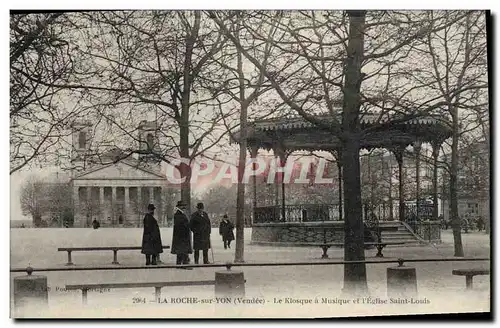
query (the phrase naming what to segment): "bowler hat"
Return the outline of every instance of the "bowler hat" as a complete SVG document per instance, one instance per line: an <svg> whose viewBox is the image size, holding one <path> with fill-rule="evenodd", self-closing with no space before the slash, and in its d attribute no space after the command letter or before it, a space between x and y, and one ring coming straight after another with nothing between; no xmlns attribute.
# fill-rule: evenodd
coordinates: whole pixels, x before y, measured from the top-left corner
<svg viewBox="0 0 500 328"><path fill-rule="evenodd" d="M178 201L176 206L178 207L182 206L186 206L186 205L183 201L179 200L181 201Z"/></svg>
<svg viewBox="0 0 500 328"><path fill-rule="evenodd" d="M149 210L153 210L157 208L153 205L155 204L148 204L147 210L148 209Z"/></svg>
<svg viewBox="0 0 500 328"><path fill-rule="evenodd" d="M197 204L196 208L199 209L204 209L204 204L200 202L200 203Z"/></svg>

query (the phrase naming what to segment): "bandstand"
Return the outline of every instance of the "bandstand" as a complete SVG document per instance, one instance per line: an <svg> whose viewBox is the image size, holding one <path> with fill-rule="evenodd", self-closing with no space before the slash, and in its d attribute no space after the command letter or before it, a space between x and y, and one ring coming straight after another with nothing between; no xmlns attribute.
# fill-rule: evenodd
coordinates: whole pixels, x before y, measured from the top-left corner
<svg viewBox="0 0 500 328"><path fill-rule="evenodd" d="M371 150L377 148L384 148L393 153L398 165L399 194L398 199L399 206L396 220L386 221L377 220L377 227L390 231L396 231L402 227L417 238L432 241L440 241L440 223L438 219L438 158L440 146L452 134L451 127L434 117L420 117L407 120L373 114L360 115L360 129L365 132L361 138L361 149ZM256 176L252 177L253 198L252 243L261 244L283 243L288 244L315 242L343 242L344 234L342 187L342 164L337 160L339 183L339 195L338 204L314 204L286 205L286 189L284 183L275 191L276 202L274 206L262 206L257 203L257 189ZM299 116L258 120L248 123L247 134L247 144L252 158L256 158L260 149L271 151L284 163L294 151L327 151L339 158L342 150L340 140L330 132L319 127ZM403 155L406 148L411 145L415 158L416 180L416 198L419 205L420 193L420 153L423 142L432 146L432 196L433 206L417 205L413 210L413 215L404 215L410 210L405 204L405 187L403 181ZM339 124L340 120L334 120L328 114L315 117L332 124ZM233 136L235 142L240 143L240 134L238 130Z"/></svg>

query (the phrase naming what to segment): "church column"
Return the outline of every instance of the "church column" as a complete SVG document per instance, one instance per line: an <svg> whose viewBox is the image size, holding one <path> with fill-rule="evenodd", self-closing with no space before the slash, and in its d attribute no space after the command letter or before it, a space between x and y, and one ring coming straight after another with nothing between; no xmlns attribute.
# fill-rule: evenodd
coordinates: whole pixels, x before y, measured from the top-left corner
<svg viewBox="0 0 500 328"><path fill-rule="evenodd" d="M104 194L104 187L99 187L99 202L101 217L101 223L105 222L106 217L105 214Z"/></svg>
<svg viewBox="0 0 500 328"><path fill-rule="evenodd" d="M112 200L111 204L112 210L112 217L111 215L112 220L112 224L113 226L116 225L117 220L116 213L116 187L112 187Z"/></svg>
<svg viewBox="0 0 500 328"><path fill-rule="evenodd" d="M74 221L73 226L75 226L79 225L80 210L79 209L80 202L79 201L79 187L74 185L73 188L73 205L74 217Z"/></svg>
<svg viewBox="0 0 500 328"><path fill-rule="evenodd" d="M162 226L164 221L163 214L163 188L162 186L158 186L159 193L159 197L154 199L158 199L158 203L156 205L155 203L156 211L156 217L159 225ZM156 186L155 189L157 188Z"/></svg>
<svg viewBox="0 0 500 328"><path fill-rule="evenodd" d="M136 215L138 219L137 220L137 227L141 227L141 214L143 211L142 191L142 187L138 185L137 190L137 213L134 213L134 215Z"/></svg>
<svg viewBox="0 0 500 328"><path fill-rule="evenodd" d="M154 204L154 187L148 187L149 189L149 203L147 204ZM154 206L157 207L157 205Z"/></svg>
<svg viewBox="0 0 500 328"><path fill-rule="evenodd" d="M129 214L129 187L124 187L124 216L123 214L124 220L124 224L125 222L126 221L130 221Z"/></svg>

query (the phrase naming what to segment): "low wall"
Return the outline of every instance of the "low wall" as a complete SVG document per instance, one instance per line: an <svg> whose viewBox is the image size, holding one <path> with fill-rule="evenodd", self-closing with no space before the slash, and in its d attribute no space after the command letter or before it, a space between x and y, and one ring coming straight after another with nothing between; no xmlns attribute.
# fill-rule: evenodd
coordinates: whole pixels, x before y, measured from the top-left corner
<svg viewBox="0 0 500 328"><path fill-rule="evenodd" d="M334 221L330 222L314 222L302 223L292 222L266 223L254 224L252 228L252 243L256 244L261 243L277 242L282 243L304 243L327 242L343 242L344 238L344 223L341 221Z"/></svg>
<svg viewBox="0 0 500 328"><path fill-rule="evenodd" d="M271 243L288 244L292 245L296 243L344 242L344 221L330 221L328 222L286 222L264 223L254 224L252 228L252 233L251 240L252 244L267 244ZM440 242L440 227L437 221L423 223L417 227L416 232L420 234L421 238L428 241ZM380 226L383 231L399 231L403 230L407 231L399 221L385 221L380 223Z"/></svg>
<svg viewBox="0 0 500 328"><path fill-rule="evenodd" d="M427 241L436 242L441 242L441 223L440 221L428 220L429 221L424 221L420 222L414 227L412 227L417 234L423 239Z"/></svg>

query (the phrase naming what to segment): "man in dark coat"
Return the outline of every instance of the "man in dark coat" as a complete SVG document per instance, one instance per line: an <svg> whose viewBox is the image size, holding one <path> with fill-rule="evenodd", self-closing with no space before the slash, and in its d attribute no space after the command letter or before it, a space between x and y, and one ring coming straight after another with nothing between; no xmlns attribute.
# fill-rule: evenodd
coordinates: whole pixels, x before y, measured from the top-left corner
<svg viewBox="0 0 500 328"><path fill-rule="evenodd" d="M232 222L228 220L228 216L225 214L219 226L219 232L222 237L224 245L224 249L230 248L230 245L231 241L235 239L234 234L233 232L234 226Z"/></svg>
<svg viewBox="0 0 500 328"><path fill-rule="evenodd" d="M189 264L190 260L188 254L192 254L191 237L191 233L189 225L189 220L184 212L186 208L186 204L181 201L179 201L176 206L175 210L174 219L173 235L172 240L171 253L177 255L176 265ZM191 269L190 267L185 269Z"/></svg>
<svg viewBox="0 0 500 328"><path fill-rule="evenodd" d="M199 250L203 250L203 264L209 264L208 257L208 250L211 246L210 244L211 224L207 214L204 210L204 206L203 203L198 203L196 212L192 214L190 222L190 228L193 233L193 240L194 256L195 264L199 264Z"/></svg>
<svg viewBox="0 0 500 328"><path fill-rule="evenodd" d="M163 252L161 237L159 227L157 222L153 215L154 213L155 207L153 204L149 204L147 208L148 212L145 216L143 222L143 229L142 252L146 257L146 265L157 265L158 254Z"/></svg>

